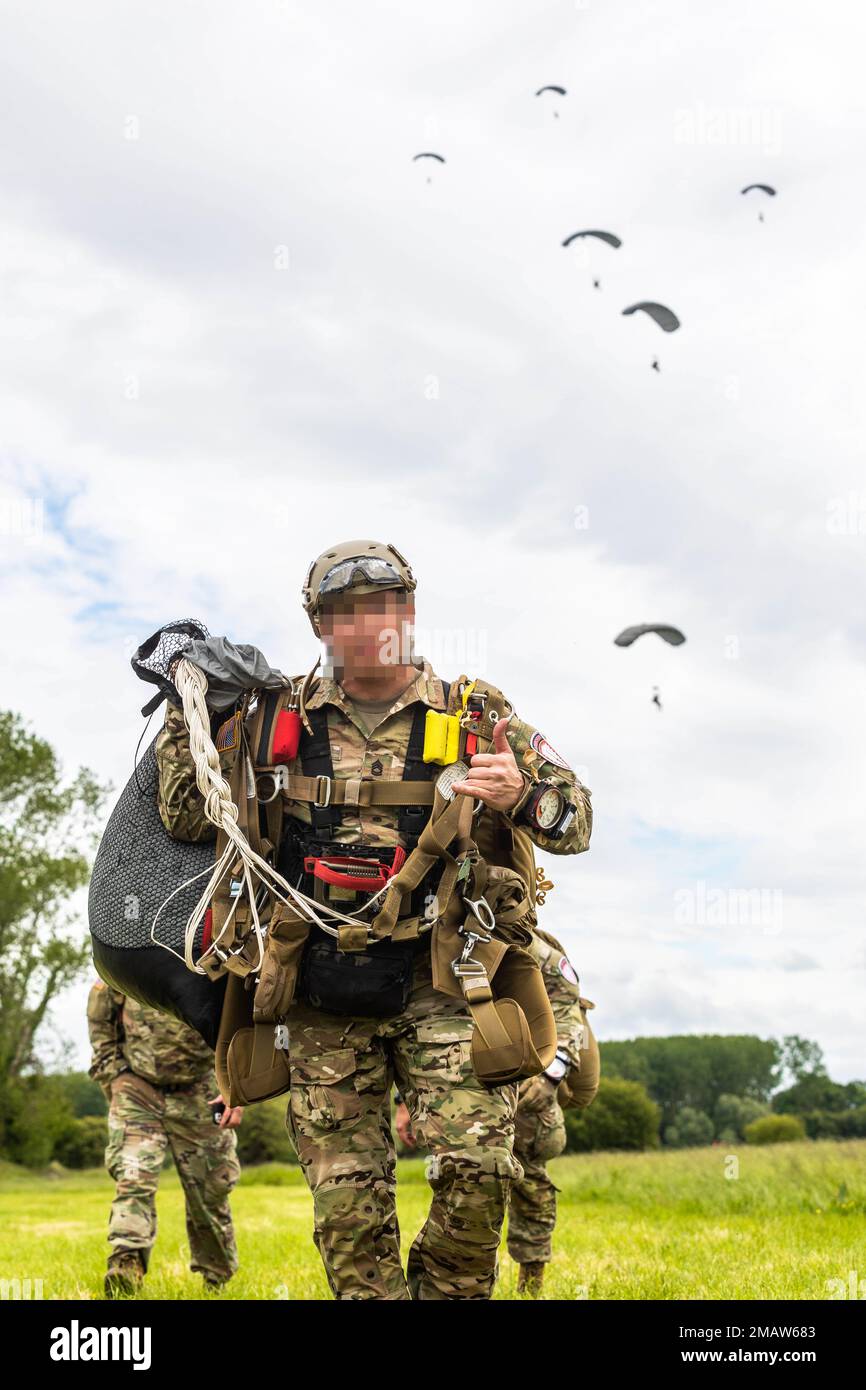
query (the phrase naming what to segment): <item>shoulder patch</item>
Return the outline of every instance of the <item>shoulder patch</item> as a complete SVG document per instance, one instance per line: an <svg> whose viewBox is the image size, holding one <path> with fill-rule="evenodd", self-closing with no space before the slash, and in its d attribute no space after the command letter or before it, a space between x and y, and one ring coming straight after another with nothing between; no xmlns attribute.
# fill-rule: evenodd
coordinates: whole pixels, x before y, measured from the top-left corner
<svg viewBox="0 0 866 1390"><path fill-rule="evenodd" d="M571 771L569 764L559 755L546 738L540 732L536 731L531 735L530 745L541 759L565 770Z"/></svg>
<svg viewBox="0 0 866 1390"><path fill-rule="evenodd" d="M579 985L578 977L576 972L566 956L562 955L559 960L558 965L559 971L562 976L575 986Z"/></svg>

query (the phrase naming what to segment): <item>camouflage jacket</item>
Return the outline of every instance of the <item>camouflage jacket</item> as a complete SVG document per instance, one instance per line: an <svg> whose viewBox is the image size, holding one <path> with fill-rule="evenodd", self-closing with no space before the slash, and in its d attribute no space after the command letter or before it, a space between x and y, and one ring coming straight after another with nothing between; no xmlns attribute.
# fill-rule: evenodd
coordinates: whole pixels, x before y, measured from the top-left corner
<svg viewBox="0 0 866 1390"><path fill-rule="evenodd" d="M541 969L545 986L553 1011L557 1026L558 1050L566 1053L571 1059L573 1065L579 1065L581 1044L583 1039L583 1023L579 979L562 946L552 935L536 927L530 949Z"/></svg>
<svg viewBox="0 0 866 1390"><path fill-rule="evenodd" d="M324 676L313 684L305 705L310 710L327 706L328 729L335 779L378 778L387 781L401 781L415 707L419 701L431 709L445 711L446 703L442 682L426 661L418 675L371 734L338 681ZM563 838L553 841L540 833L528 832L537 847L556 855L582 852L588 848L592 825L591 794L537 729L513 715L506 735L526 783L523 795L508 815L527 830L518 817L537 780L546 780L559 787L575 808L575 815ZM204 817L203 800L197 787L182 710L170 704L155 747L160 779L159 811L166 829L177 838L194 842L214 838L214 828ZM344 810L334 836L336 843L393 846L399 843L397 808L378 806ZM309 825L309 805L289 800L285 806L287 814ZM234 753L220 753L223 770L229 772ZM302 771L299 757L289 767L290 774Z"/></svg>
<svg viewBox="0 0 866 1390"><path fill-rule="evenodd" d="M89 1034L93 1053L89 1075L106 1090L123 1071L130 1071L154 1085L189 1086L213 1073L213 1053L197 1033L185 1024L161 1012L144 1006L97 981L92 987L88 998L87 1013Z"/></svg>

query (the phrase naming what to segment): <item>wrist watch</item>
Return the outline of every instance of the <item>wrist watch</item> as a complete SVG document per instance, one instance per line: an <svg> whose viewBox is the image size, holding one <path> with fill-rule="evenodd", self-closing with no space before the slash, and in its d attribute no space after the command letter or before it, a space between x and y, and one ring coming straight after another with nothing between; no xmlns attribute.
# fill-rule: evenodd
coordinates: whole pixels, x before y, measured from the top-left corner
<svg viewBox="0 0 866 1390"><path fill-rule="evenodd" d="M565 1077L570 1065L570 1060L564 1052L557 1051L556 1055L544 1074L553 1081L558 1083Z"/></svg>
<svg viewBox="0 0 866 1390"><path fill-rule="evenodd" d="M575 814L575 807L567 801L562 791L552 783L543 781L538 783L523 807L522 816L529 827L551 839L559 839L565 833Z"/></svg>

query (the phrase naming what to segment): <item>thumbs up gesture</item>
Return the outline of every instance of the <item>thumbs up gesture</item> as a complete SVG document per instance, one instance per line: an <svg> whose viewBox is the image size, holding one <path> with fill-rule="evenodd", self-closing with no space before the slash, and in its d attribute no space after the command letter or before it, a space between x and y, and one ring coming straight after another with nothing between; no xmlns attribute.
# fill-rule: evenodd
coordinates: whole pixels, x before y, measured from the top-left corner
<svg viewBox="0 0 866 1390"><path fill-rule="evenodd" d="M490 753L477 753L471 759L471 770L465 781L453 783L453 791L457 794L470 796L480 800L493 809L506 812L516 805L524 790L524 780L506 737L508 720L500 718L493 730L494 751Z"/></svg>

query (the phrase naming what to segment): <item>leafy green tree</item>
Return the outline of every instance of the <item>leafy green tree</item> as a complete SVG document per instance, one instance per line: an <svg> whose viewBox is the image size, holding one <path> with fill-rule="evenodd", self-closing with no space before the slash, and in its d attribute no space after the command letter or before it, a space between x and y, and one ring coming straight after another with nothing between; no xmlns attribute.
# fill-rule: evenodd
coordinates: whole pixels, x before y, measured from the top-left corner
<svg viewBox="0 0 866 1390"><path fill-rule="evenodd" d="M50 744L29 731L16 713L0 711L0 1089L36 1065L34 1041L53 1000L83 972L90 952L70 908L70 898L87 883L89 872L88 851L95 847L94 828L106 791L86 768L65 783L57 756Z"/></svg>
<svg viewBox="0 0 866 1390"><path fill-rule="evenodd" d="M35 1041L52 1003L85 969L90 953L73 908L72 897L88 882L90 853L95 846L95 827L106 791L86 768L66 782L52 746L28 730L17 714L0 711L0 1152L19 1163L40 1167L51 1160L55 1145L73 1117L69 1097L54 1077L41 1077Z"/></svg>
<svg viewBox="0 0 866 1390"><path fill-rule="evenodd" d="M683 1035L663 1038L639 1038L622 1042L603 1043L601 1050L603 1074L639 1082L660 1106L665 1127L675 1123L684 1105L712 1116L722 1094L735 1094L766 1102L778 1084L781 1051L779 1042L748 1035Z"/></svg>
<svg viewBox="0 0 866 1390"><path fill-rule="evenodd" d="M285 1121L286 1099L282 1097L246 1108L242 1124L236 1132L239 1157L244 1166L269 1162L296 1163L297 1159L288 1136Z"/></svg>
<svg viewBox="0 0 866 1390"><path fill-rule="evenodd" d="M783 1038L781 1048L780 1067L783 1074L789 1074L797 1083L808 1075L827 1076L822 1050L818 1044L797 1035L788 1035Z"/></svg>
<svg viewBox="0 0 866 1390"><path fill-rule="evenodd" d="M773 1098L772 1107L775 1112L783 1114L803 1114L810 1111L840 1112L856 1108L866 1104L866 1084L856 1081L845 1084L835 1083L821 1071L804 1075L789 1088L776 1094Z"/></svg>
<svg viewBox="0 0 866 1390"><path fill-rule="evenodd" d="M742 1137L744 1128L750 1123L768 1112L767 1103L752 1098L729 1094L725 1094L720 1097L715 1109L714 1116L716 1135L719 1139L730 1142Z"/></svg>
<svg viewBox="0 0 866 1390"><path fill-rule="evenodd" d="M102 1090L90 1077L86 1072L64 1072L57 1075L58 1083L69 1102L73 1115L78 1118L86 1116L102 1116L107 1114L108 1103Z"/></svg>
<svg viewBox="0 0 866 1390"><path fill-rule="evenodd" d="M81 1117L73 1118L68 1127L60 1136L54 1147L54 1159L67 1168L78 1169L97 1167L103 1165L105 1149L108 1141L108 1129L105 1116L90 1114Z"/></svg>
<svg viewBox="0 0 866 1390"><path fill-rule="evenodd" d="M66 1095L54 1076L44 1076L34 1073L16 1079L3 1088L0 1097L2 1105L2 1150L4 1157L15 1163L34 1168L44 1168L54 1157L54 1148L74 1123L74 1118Z"/></svg>
<svg viewBox="0 0 866 1390"><path fill-rule="evenodd" d="M659 1108L649 1097L643 1087L634 1082L602 1076L599 1090L591 1105L583 1110L570 1109L565 1112L568 1140L567 1149L581 1151L600 1149L623 1150L641 1150L659 1146Z"/></svg>
<svg viewBox="0 0 866 1390"><path fill-rule="evenodd" d="M665 1128L664 1135L664 1143L671 1147L694 1147L711 1143L714 1135L714 1126L709 1116L689 1106L684 1106L678 1113L676 1123Z"/></svg>
<svg viewBox="0 0 866 1390"><path fill-rule="evenodd" d="M804 1123L800 1117L792 1115L784 1115L768 1114L754 1121L746 1127L743 1138L750 1144L765 1144L804 1139L806 1134Z"/></svg>

